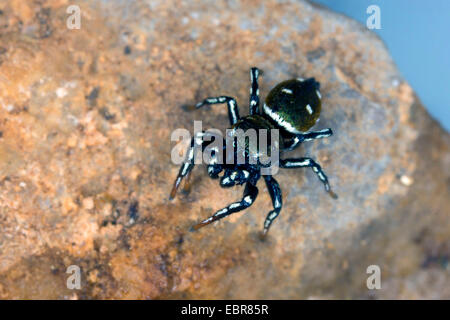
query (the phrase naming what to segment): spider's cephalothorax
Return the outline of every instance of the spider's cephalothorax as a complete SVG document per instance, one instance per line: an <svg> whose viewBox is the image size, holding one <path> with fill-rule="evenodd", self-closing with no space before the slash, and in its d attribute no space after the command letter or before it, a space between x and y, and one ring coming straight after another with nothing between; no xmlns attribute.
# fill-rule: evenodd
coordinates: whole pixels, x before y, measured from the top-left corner
<svg viewBox="0 0 450 320"><path fill-rule="evenodd" d="M292 150L302 142L332 136L332 129L327 129L307 132L316 122L320 114L321 106L320 84L313 78L305 79L300 78L284 81L277 85L269 92L261 113L258 106L260 105L258 83L259 70L251 67L250 74L251 79L250 100L250 115L239 117L238 106L235 99L227 96L211 97L197 104L197 108L207 105L224 103L228 104L228 112L232 130L239 129L245 130L254 129L279 130L279 141L269 141L272 145L276 144L280 152ZM218 211L214 215L194 226L194 230L198 229L233 213L247 208L252 205L258 195L257 182L263 176L275 209L269 212L264 223L264 234L267 233L272 223L279 214L282 206L282 199L281 190L276 180L270 175L261 175L261 169L262 165L259 161L254 164L247 161L249 157L259 157L259 151L255 153L244 148L246 155L244 164L236 164L218 163L217 153L225 150L216 150L206 168L211 178L216 179L222 171L224 172L220 179L220 185L224 187L245 184L244 194L241 201L236 202ZM181 167L169 197L173 199L184 176L188 178L194 166L194 149L197 145L204 150L211 141L210 133L203 131L192 138L191 145L188 151L186 160ZM338 196L331 190L327 178L320 165L311 158L294 158L292 159L279 159L280 168L292 168L311 167L325 187L325 189L334 199Z"/></svg>

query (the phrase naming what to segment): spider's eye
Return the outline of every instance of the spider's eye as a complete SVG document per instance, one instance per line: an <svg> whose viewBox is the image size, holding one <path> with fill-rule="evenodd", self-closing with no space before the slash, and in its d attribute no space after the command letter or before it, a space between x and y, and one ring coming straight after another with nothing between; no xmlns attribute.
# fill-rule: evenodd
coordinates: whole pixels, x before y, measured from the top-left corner
<svg viewBox="0 0 450 320"><path fill-rule="evenodd" d="M298 133L305 132L315 124L320 114L321 106L320 84L314 78L304 79L293 79L282 82L272 89L266 99L264 106L264 113L273 119L279 126L292 133Z"/></svg>

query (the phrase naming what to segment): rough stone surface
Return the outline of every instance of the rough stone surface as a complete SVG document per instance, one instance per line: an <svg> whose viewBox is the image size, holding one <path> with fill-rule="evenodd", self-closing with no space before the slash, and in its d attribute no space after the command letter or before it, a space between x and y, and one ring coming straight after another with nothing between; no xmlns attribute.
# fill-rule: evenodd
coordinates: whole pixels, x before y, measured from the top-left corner
<svg viewBox="0 0 450 320"><path fill-rule="evenodd" d="M83 19L80 31L66 28L67 8L73 1L9 1L0 1L0 298L53 298L64 299L117 298L157 299L166 298L450 298L449 258L450 254L450 137L425 111L410 87L399 74L381 40L356 22L302 1L79 1ZM283 190L284 209L264 242L258 236L271 203L264 184L260 183L260 196L251 208L191 234L188 227L242 196L242 188L222 190L200 167L194 171L192 192L168 202L168 193L179 168L170 161L170 133L177 128L193 129L193 120L203 120L203 127L227 128L226 108L221 106L193 112L186 107L207 96L219 94L235 95L244 115L248 107L249 69L253 65L265 70L260 83L263 98L276 83L292 77L314 77L322 83L323 111L316 129L331 127L336 132L332 138L305 144L290 156L308 155L321 162L340 198L336 202L327 196L311 170L282 171L276 176ZM382 269L382 289L371 291L366 288L366 267L375 264ZM67 266L78 265L82 268L82 289L73 291L66 288Z"/></svg>

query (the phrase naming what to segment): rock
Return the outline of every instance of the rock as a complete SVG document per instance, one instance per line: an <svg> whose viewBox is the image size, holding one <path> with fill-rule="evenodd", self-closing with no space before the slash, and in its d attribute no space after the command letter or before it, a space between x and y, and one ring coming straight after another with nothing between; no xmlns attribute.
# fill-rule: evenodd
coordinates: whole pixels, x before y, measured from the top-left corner
<svg viewBox="0 0 450 320"><path fill-rule="evenodd" d="M406 81L401 77L382 42L372 33L352 20L303 1L133 1L79 1L82 17L80 30L66 28L66 1L29 2L13 0L0 4L2 15L0 30L0 238L0 298L57 298L61 299L112 298L152 299L157 298L450 298L449 258L450 218L450 135L431 119ZM242 196L242 188L223 189L206 175L204 167L194 170L192 191L169 202L168 195L179 168L171 162L170 133L177 128L193 129L193 120L203 120L203 127L227 128L226 107L192 111L182 107L194 104L206 96L224 94L236 96L243 115L247 112L250 66L257 66L265 72L260 82L262 99L277 82L293 77L315 77L322 84L323 113L316 129L331 127L336 134L329 139L304 144L292 156L310 155L321 163L340 199L330 199L311 170L281 171L277 176L283 191L284 209L264 242L258 236L272 203L262 182L258 199L251 208L191 234L189 227ZM81 289L75 292L66 288L66 268L72 264L82 267ZM366 269L371 265L381 267L381 290L368 290Z"/></svg>

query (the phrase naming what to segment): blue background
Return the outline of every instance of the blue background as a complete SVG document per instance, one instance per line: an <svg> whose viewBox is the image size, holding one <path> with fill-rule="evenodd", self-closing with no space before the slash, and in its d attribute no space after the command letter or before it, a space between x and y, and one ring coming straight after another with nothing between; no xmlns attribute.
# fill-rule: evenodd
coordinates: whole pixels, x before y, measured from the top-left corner
<svg viewBox="0 0 450 320"><path fill-rule="evenodd" d="M367 7L374 4L380 6L381 18L381 30L373 29L383 40L386 44L401 73L414 89L432 116L440 122L445 129L450 132L450 0L319 0L311 0L333 10L344 14L366 25L366 20L371 15L366 13Z"/></svg>

